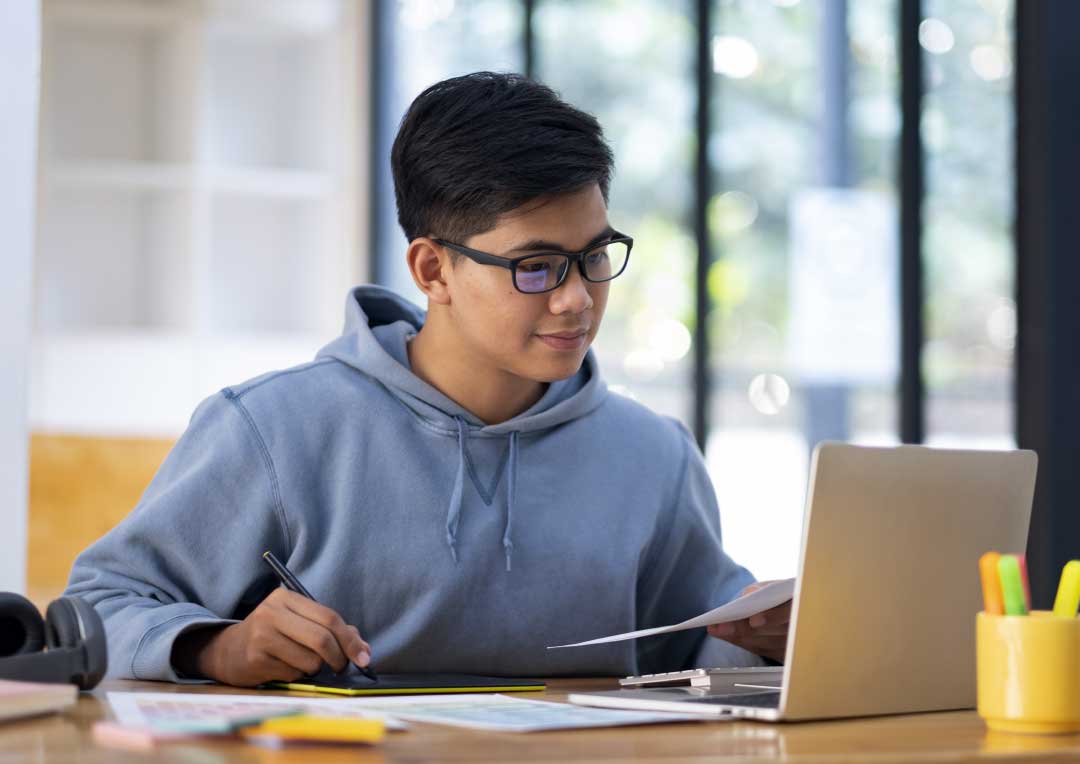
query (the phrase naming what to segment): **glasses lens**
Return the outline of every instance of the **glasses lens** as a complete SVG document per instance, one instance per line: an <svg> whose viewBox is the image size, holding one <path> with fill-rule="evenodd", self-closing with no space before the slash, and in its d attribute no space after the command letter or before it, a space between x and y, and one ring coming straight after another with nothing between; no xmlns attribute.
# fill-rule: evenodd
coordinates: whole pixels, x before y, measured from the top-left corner
<svg viewBox="0 0 1080 764"><path fill-rule="evenodd" d="M519 262L516 269L516 283L519 290L528 293L535 293L542 292L555 288L561 280L566 270L569 260L564 255L539 255L525 259Z"/></svg>
<svg viewBox="0 0 1080 764"><path fill-rule="evenodd" d="M629 248L625 242L612 242L589 252L584 259L585 270L588 278L593 281L603 281L611 279L620 274L625 267L628 258Z"/></svg>

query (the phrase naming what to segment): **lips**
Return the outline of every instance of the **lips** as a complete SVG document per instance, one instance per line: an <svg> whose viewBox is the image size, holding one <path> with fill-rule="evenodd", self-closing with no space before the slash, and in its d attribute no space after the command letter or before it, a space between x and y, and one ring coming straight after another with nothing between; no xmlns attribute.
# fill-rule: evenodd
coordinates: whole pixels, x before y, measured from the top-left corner
<svg viewBox="0 0 1080 764"><path fill-rule="evenodd" d="M556 350L567 351L572 351L577 350L584 346L587 335L587 329L578 329L569 331L537 335L540 340L548 346Z"/></svg>
<svg viewBox="0 0 1080 764"><path fill-rule="evenodd" d="M581 336L587 333L587 329L582 329L573 331L545 334L541 334L540 337L549 337L558 339L571 340Z"/></svg>

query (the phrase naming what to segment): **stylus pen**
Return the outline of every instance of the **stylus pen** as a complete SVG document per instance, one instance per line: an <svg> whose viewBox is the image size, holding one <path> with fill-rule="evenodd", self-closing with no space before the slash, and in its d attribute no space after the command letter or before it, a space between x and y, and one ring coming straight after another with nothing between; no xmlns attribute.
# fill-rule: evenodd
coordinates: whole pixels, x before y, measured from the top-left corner
<svg viewBox="0 0 1080 764"><path fill-rule="evenodd" d="M262 556L277 576L281 582L287 589L311 600L317 602L314 596L308 591L288 568L270 551L266 551ZM379 681L376 673L370 668L357 666L358 670L366 677L373 681Z"/></svg>

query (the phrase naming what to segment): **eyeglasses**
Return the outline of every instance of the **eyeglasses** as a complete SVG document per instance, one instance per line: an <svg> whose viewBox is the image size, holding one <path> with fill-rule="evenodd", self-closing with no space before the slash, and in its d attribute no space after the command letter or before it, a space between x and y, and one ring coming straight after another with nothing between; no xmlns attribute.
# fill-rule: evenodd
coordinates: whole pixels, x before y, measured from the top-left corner
<svg viewBox="0 0 1080 764"><path fill-rule="evenodd" d="M453 250L480 264L508 268L511 272L514 286L518 291L528 294L539 294L557 289L565 280L572 263L577 262L582 276L588 282L599 283L612 280L625 270L633 244L633 239L618 232L612 232L612 237L577 253L551 252L541 252L515 258L504 258L441 239L432 239L438 244Z"/></svg>

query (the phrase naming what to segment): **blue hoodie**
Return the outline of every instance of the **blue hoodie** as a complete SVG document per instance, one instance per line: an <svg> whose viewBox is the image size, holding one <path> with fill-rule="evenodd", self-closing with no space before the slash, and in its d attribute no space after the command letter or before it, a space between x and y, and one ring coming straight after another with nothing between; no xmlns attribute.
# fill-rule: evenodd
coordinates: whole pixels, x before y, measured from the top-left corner
<svg viewBox="0 0 1080 764"><path fill-rule="evenodd" d="M174 640L187 630L244 619L277 584L260 554L269 549L287 564L319 601L335 610L371 643L374 666L385 672L457 672L497 675L624 675L706 665L754 665L761 659L697 630L599 646L547 651L547 646L680 621L729 600L754 579L721 548L718 507L701 455L685 427L622 396L607 393L591 350L575 376L551 384L537 404L506 422L488 426L411 372L405 343L423 326L424 312L386 289L366 285L349 292L345 331L309 363L258 377L205 399L130 516L76 559L66 593L86 598L102 615L107 630L110 677L183 681L169 661Z"/></svg>

